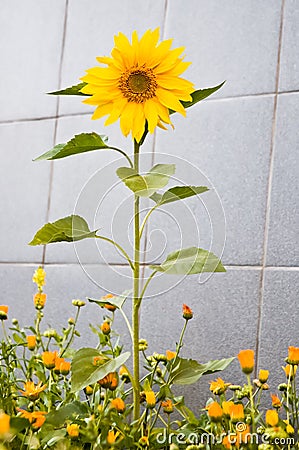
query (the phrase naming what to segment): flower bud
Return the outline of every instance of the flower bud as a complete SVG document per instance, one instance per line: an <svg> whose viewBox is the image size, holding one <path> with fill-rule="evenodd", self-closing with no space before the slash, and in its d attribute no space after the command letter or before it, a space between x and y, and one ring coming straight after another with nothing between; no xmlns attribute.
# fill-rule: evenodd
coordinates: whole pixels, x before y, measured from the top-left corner
<svg viewBox="0 0 299 450"><path fill-rule="evenodd" d="M287 391L288 387L286 383L282 383L278 385L278 390L283 392Z"/></svg>
<svg viewBox="0 0 299 450"><path fill-rule="evenodd" d="M75 319L71 317L68 319L68 324L71 325L75 325Z"/></svg>
<svg viewBox="0 0 299 450"><path fill-rule="evenodd" d="M120 367L119 371L119 375L121 379L122 380L126 383L129 383L130 381L129 373L128 372L126 368L127 367L121 366L123 367Z"/></svg>
<svg viewBox="0 0 299 450"><path fill-rule="evenodd" d="M66 361L62 361L64 362L61 362L60 367L60 373L65 376L69 374L71 367L71 363Z"/></svg>
<svg viewBox="0 0 299 450"><path fill-rule="evenodd" d="M277 395L273 394L271 394L272 406L272 407L277 408L279 409L282 405L281 401Z"/></svg>
<svg viewBox="0 0 299 450"><path fill-rule="evenodd" d="M6 305L0 305L0 320L7 320L8 316L8 306Z"/></svg>
<svg viewBox="0 0 299 450"><path fill-rule="evenodd" d="M206 409L207 409L208 415L211 421L214 422L220 422L223 416L223 411L220 405L216 402L213 402L209 404Z"/></svg>
<svg viewBox="0 0 299 450"><path fill-rule="evenodd" d="M145 391L145 394L146 406L148 409L152 409L154 408L156 403L156 399L154 391L150 390L149 391Z"/></svg>
<svg viewBox="0 0 299 450"><path fill-rule="evenodd" d="M35 349L36 345L36 336L34 335L28 335L27 337L26 335L27 345L28 349L31 351L33 351Z"/></svg>
<svg viewBox="0 0 299 450"><path fill-rule="evenodd" d="M144 351L148 348L148 344L146 340L144 339L140 339L139 342L139 351Z"/></svg>
<svg viewBox="0 0 299 450"><path fill-rule="evenodd" d="M12 324L15 326L19 325L19 323L17 319L15 318L12 319Z"/></svg>
<svg viewBox="0 0 299 450"><path fill-rule="evenodd" d="M159 354L155 352L153 355L153 358L158 362L167 362L167 358L166 355L162 354Z"/></svg>
<svg viewBox="0 0 299 450"><path fill-rule="evenodd" d="M55 362L57 357L57 353L56 351L54 352L47 351L42 353L42 360L44 364L47 369L53 369L55 366Z"/></svg>
<svg viewBox="0 0 299 450"><path fill-rule="evenodd" d="M288 355L287 362L291 365L298 365L299 363L299 347L289 346L288 351Z"/></svg>
<svg viewBox="0 0 299 450"><path fill-rule="evenodd" d="M100 328L103 334L105 335L109 335L111 331L110 323L108 321L104 321L101 325Z"/></svg>
<svg viewBox="0 0 299 450"><path fill-rule="evenodd" d="M272 427L276 427L277 426L279 421L279 417L277 411L275 410L267 410L265 419L267 424Z"/></svg>
<svg viewBox="0 0 299 450"><path fill-rule="evenodd" d="M87 386L86 386L84 390L85 392L85 394L89 396L93 394L93 387L89 385Z"/></svg>
<svg viewBox="0 0 299 450"><path fill-rule="evenodd" d="M259 372L258 378L261 383L266 383L268 379L269 375L269 371L267 370L263 370L262 368Z"/></svg>
<svg viewBox="0 0 299 450"><path fill-rule="evenodd" d="M117 397L118 398L115 398L111 401L110 406L111 409L114 409L121 414L124 413L126 406L123 400L122 399Z"/></svg>
<svg viewBox="0 0 299 450"><path fill-rule="evenodd" d="M242 371L246 374L248 375L248 374L252 373L254 366L254 351L250 349L246 350L241 350L238 355L238 357Z"/></svg>
<svg viewBox="0 0 299 450"><path fill-rule="evenodd" d="M84 301L77 299L73 300L72 301L73 306L75 306L79 308L83 307L87 304Z"/></svg>
<svg viewBox="0 0 299 450"><path fill-rule="evenodd" d="M183 304L183 317L185 320L189 320L193 318L193 312L190 307L185 304Z"/></svg>
<svg viewBox="0 0 299 450"><path fill-rule="evenodd" d="M66 429L68 434L72 439L76 439L79 435L79 425L77 424L69 424Z"/></svg>
<svg viewBox="0 0 299 450"><path fill-rule="evenodd" d="M162 407L164 412L168 414L171 414L173 411L174 410L172 401L169 398L168 400L162 401L161 404Z"/></svg>
<svg viewBox="0 0 299 450"><path fill-rule="evenodd" d="M39 310L43 309L45 305L47 297L47 295L43 293L39 292L35 294L33 298L34 304L36 309Z"/></svg>

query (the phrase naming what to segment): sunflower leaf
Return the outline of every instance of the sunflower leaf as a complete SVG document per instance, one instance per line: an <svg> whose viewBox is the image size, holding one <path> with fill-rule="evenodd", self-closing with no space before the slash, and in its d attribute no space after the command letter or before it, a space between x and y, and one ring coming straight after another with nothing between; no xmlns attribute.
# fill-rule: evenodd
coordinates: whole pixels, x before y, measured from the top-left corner
<svg viewBox="0 0 299 450"><path fill-rule="evenodd" d="M80 83L72 86L61 90L50 92L49 91L48 95L71 95L86 96L90 96L87 94L85 94L79 91L88 83L82 82Z"/></svg>
<svg viewBox="0 0 299 450"><path fill-rule="evenodd" d="M164 194L155 193L150 197L158 206L184 199L193 196L203 193L209 190L208 187L202 186L177 186L172 188L171 188L163 193Z"/></svg>
<svg viewBox="0 0 299 450"><path fill-rule="evenodd" d="M67 217L60 219L52 223L48 223L38 230L31 242L28 244L33 246L40 245L45 245L50 243L61 242L70 242L82 240L82 239L95 237L98 230L90 231L87 222L80 216L76 215L72 215Z"/></svg>
<svg viewBox="0 0 299 450"><path fill-rule="evenodd" d="M94 132L90 133L83 133L74 136L71 140L66 143L58 144L52 149L46 152L40 156L34 159L34 161L47 160L52 160L64 158L73 155L87 152L102 149L108 149L107 142L108 138L103 135L99 135Z"/></svg>
<svg viewBox="0 0 299 450"><path fill-rule="evenodd" d="M212 360L205 364L199 364L196 360L181 358L177 358L176 364L173 369L171 377L170 384L185 385L192 384L196 382L200 379L202 375L206 374L210 374L215 372L224 370L235 358L230 358L219 360Z"/></svg>
<svg viewBox="0 0 299 450"><path fill-rule="evenodd" d="M203 249L195 247L190 247L185 249L181 249L169 254L164 262L158 265L151 265L150 268L157 271L163 272L167 274L198 274L204 272L226 272L226 271L219 258L213 254L213 253Z"/></svg>
<svg viewBox="0 0 299 450"><path fill-rule="evenodd" d="M131 293L131 290L127 290L120 294L120 295L109 298L106 300L99 300L91 298L88 298L88 302L95 303L99 306L103 308L106 304L114 306L117 308L121 309L127 298Z"/></svg>
<svg viewBox="0 0 299 450"><path fill-rule="evenodd" d="M139 196L144 197L149 197L153 195L156 191L166 186L169 180L170 176L174 174L175 170L175 164L156 164L147 174L143 175L138 174L133 168L121 167L117 169L117 174L127 187Z"/></svg>

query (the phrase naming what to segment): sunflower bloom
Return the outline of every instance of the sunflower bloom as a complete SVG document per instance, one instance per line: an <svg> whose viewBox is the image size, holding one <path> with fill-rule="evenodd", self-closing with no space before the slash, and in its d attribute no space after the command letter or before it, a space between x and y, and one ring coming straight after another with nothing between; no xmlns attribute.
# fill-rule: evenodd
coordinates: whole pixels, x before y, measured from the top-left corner
<svg viewBox="0 0 299 450"><path fill-rule="evenodd" d="M34 382L30 381L26 381L24 384L24 391L19 391L21 392L23 396L27 397L29 400L34 401L38 399L40 393L44 391L46 389L46 385L42 385L42 382L38 383L38 385L35 385Z"/></svg>
<svg viewBox="0 0 299 450"><path fill-rule="evenodd" d="M139 40L136 30L132 35L132 44L124 34L120 33L114 37L115 46L111 53L111 57L98 57L96 61L108 67L99 66L86 70L87 74L81 78L87 84L81 89L82 93L92 96L83 102L97 107L91 119L98 119L104 116L109 115L104 125L109 125L120 119L121 132L126 136L131 133L133 138L139 143L145 130L146 122L149 130L152 134L157 126L165 128L163 124L171 124L169 113L170 109L180 113L184 116L187 115L181 101L192 101L191 94L194 90L194 86L191 82L179 77L191 63L183 61L182 53L185 47L170 49L172 42L171 38L158 44L159 36L159 28L152 30L147 30Z"/></svg>

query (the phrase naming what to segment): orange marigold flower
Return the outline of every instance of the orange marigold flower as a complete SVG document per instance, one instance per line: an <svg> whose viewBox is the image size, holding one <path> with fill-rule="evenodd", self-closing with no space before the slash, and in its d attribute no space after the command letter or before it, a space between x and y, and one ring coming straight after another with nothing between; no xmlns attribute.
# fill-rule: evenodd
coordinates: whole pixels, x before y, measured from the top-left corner
<svg viewBox="0 0 299 450"><path fill-rule="evenodd" d="M278 414L276 410L267 410L266 412L266 416L265 418L266 422L269 426L273 427L277 426L279 422L279 418Z"/></svg>
<svg viewBox="0 0 299 450"><path fill-rule="evenodd" d="M226 449L230 450L232 448L231 444L231 440L227 434L226 436L224 436L222 440L222 444Z"/></svg>
<svg viewBox="0 0 299 450"><path fill-rule="evenodd" d="M34 401L38 399L40 393L44 391L46 389L46 385L42 385L42 382L39 382L38 385L35 386L34 382L30 381L26 381L24 384L24 391L20 391L24 397L25 395L29 400Z"/></svg>
<svg viewBox="0 0 299 450"><path fill-rule="evenodd" d="M0 305L0 320L7 320L8 316L8 309L9 309L7 305Z"/></svg>
<svg viewBox="0 0 299 450"><path fill-rule="evenodd" d="M238 355L238 359L240 363L242 370L245 374L249 374L253 371L254 365L254 351L250 349L246 349L248 350L241 350Z"/></svg>
<svg viewBox="0 0 299 450"><path fill-rule="evenodd" d="M271 394L272 404L273 407L276 408L280 408L282 405L281 401L277 395L273 394Z"/></svg>
<svg viewBox="0 0 299 450"><path fill-rule="evenodd" d="M125 411L126 406L124 402L121 398L117 397L111 401L110 406L111 409L115 409L117 412L122 413Z"/></svg>
<svg viewBox="0 0 299 450"><path fill-rule="evenodd" d="M106 362L106 358L103 358L105 357L98 355L100 356L95 356L93 359L93 365L96 366L100 366Z"/></svg>
<svg viewBox="0 0 299 450"><path fill-rule="evenodd" d="M174 410L172 401L169 399L162 401L161 404L162 407L164 412L168 414L172 413L173 411Z"/></svg>
<svg viewBox="0 0 299 450"><path fill-rule="evenodd" d="M166 356L168 361L170 361L175 358L177 353L173 351L167 350L166 351Z"/></svg>
<svg viewBox="0 0 299 450"><path fill-rule="evenodd" d="M234 402L230 401L223 401L221 406L222 406L223 411L224 415L229 416L230 416L230 411L232 406L234 406Z"/></svg>
<svg viewBox="0 0 299 450"><path fill-rule="evenodd" d="M244 420L244 408L242 404L233 404L230 409L230 415L232 422L236 423Z"/></svg>
<svg viewBox="0 0 299 450"><path fill-rule="evenodd" d="M118 385L118 376L116 372L111 372L108 374L103 378L98 381L98 382L102 388L109 389L112 391L115 390Z"/></svg>
<svg viewBox="0 0 299 450"><path fill-rule="evenodd" d="M34 304L36 309L40 310L44 308L46 301L47 295L44 293L36 293L33 298Z"/></svg>
<svg viewBox="0 0 299 450"><path fill-rule="evenodd" d="M243 444L247 444L251 442L250 440L251 438L250 430L250 426L247 424L243 424L245 425L244 430L242 426L242 431L240 430L238 431L237 429L236 444L237 448L238 448Z"/></svg>
<svg viewBox="0 0 299 450"><path fill-rule="evenodd" d="M154 408L156 403L156 399L155 394L153 390L148 390L150 391L145 391L146 407L150 409Z"/></svg>
<svg viewBox="0 0 299 450"><path fill-rule="evenodd" d="M261 383L263 384L267 382L269 376L269 372L270 371L261 369L259 372L258 378Z"/></svg>
<svg viewBox="0 0 299 450"><path fill-rule="evenodd" d="M293 346L289 346L288 351L288 363L292 365L298 365L299 363L299 348Z"/></svg>
<svg viewBox="0 0 299 450"><path fill-rule="evenodd" d="M48 413L44 411L39 411L29 412L20 408L17 408L18 411L21 412L21 417L26 418L31 424L33 429L36 430L40 428L42 426L46 419L45 415Z"/></svg>
<svg viewBox="0 0 299 450"><path fill-rule="evenodd" d="M79 425L74 423L72 424L67 425L66 429L69 436L73 439L77 438L79 435Z"/></svg>
<svg viewBox="0 0 299 450"><path fill-rule="evenodd" d="M55 360L55 364L54 371L57 375L58 374L60 373L60 365L64 362L65 362L64 358L61 358L57 356Z"/></svg>
<svg viewBox="0 0 299 450"><path fill-rule="evenodd" d="M42 355L42 360L46 368L51 369L53 369L55 366L57 357L57 353L55 350L54 352L48 351L44 351Z"/></svg>
<svg viewBox="0 0 299 450"><path fill-rule="evenodd" d="M87 386L86 386L84 390L86 395L92 395L93 393L93 387L89 385Z"/></svg>
<svg viewBox="0 0 299 450"><path fill-rule="evenodd" d="M28 335L27 337L26 335L27 345L28 349L32 351L35 349L36 345L36 336L34 335Z"/></svg>
<svg viewBox="0 0 299 450"><path fill-rule="evenodd" d="M190 307L185 304L183 304L183 317L185 320L189 320L193 318L193 312Z"/></svg>
<svg viewBox="0 0 299 450"><path fill-rule="evenodd" d="M10 429L10 416L4 413L0 413L0 435L2 435L8 433Z"/></svg>
<svg viewBox="0 0 299 450"><path fill-rule="evenodd" d="M211 421L216 422L221 421L223 415L223 411L220 405L216 402L211 402L207 407L207 409L208 415L211 420Z"/></svg>
<svg viewBox="0 0 299 450"><path fill-rule="evenodd" d="M110 323L108 321L104 321L101 325L100 327L102 332L103 332L104 335L109 335L111 331Z"/></svg>
<svg viewBox="0 0 299 450"><path fill-rule="evenodd" d="M109 445L113 445L116 441L116 440L120 433L119 431L115 432L114 430L109 430L107 436L107 442Z"/></svg>
<svg viewBox="0 0 299 450"><path fill-rule="evenodd" d="M64 360L65 361L61 362L60 367L60 373L65 376L69 374L71 367L71 363Z"/></svg>
<svg viewBox="0 0 299 450"><path fill-rule="evenodd" d="M294 366L288 364L284 367L282 367L285 373L287 378L291 380L295 377L297 370L297 366L294 365Z"/></svg>
<svg viewBox="0 0 299 450"><path fill-rule="evenodd" d="M103 302L107 301L108 302L104 304L104 308L105 308L110 311L113 312L117 309L117 307L109 302L109 299L115 298L116 297L112 294L108 294L100 298Z"/></svg>
<svg viewBox="0 0 299 450"><path fill-rule="evenodd" d="M213 394L218 395L219 395L223 394L229 385L229 383L225 383L224 380L219 377L214 381L210 381L210 390Z"/></svg>

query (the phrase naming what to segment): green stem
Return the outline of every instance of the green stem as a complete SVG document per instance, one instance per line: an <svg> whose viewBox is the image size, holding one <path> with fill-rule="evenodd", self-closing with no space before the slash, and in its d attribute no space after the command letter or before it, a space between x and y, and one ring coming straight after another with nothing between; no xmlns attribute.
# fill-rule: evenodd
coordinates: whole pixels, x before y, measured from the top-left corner
<svg viewBox="0 0 299 450"><path fill-rule="evenodd" d="M145 283L140 295L140 303L143 298L145 292L149 284L152 279L156 274L159 271L155 270L154 270L147 280L146 283Z"/></svg>
<svg viewBox="0 0 299 450"><path fill-rule="evenodd" d="M80 307L77 307L77 310L76 315L74 320L74 324L73 324L70 338L67 343L65 347L62 351L60 355L61 359L73 341L75 332L76 326L78 319L80 311Z"/></svg>
<svg viewBox="0 0 299 450"><path fill-rule="evenodd" d="M141 238L146 224L148 219L149 219L150 216L158 206L159 205L156 205L148 211L144 218L140 228L140 238Z"/></svg>
<svg viewBox="0 0 299 450"><path fill-rule="evenodd" d="M116 147L108 147L111 149L116 151L120 153L126 158L129 163L131 168L133 168L133 164L129 156L122 150Z"/></svg>
<svg viewBox="0 0 299 450"><path fill-rule="evenodd" d="M255 419L254 412L255 410L254 403L253 388L251 382L250 376L248 373L247 378L249 388L250 396L250 405L251 415L252 429L252 433L255 433Z"/></svg>
<svg viewBox="0 0 299 450"><path fill-rule="evenodd" d="M175 365L179 356L180 351L183 345L183 340L186 329L188 322L187 318L186 320L185 318L185 322L180 335L179 341L176 348L176 355L173 360L169 369L169 371L167 379L166 384L170 384L169 383L171 376L172 368L176 366Z"/></svg>
<svg viewBox="0 0 299 450"><path fill-rule="evenodd" d="M132 319L133 343L133 375L134 379L133 394L133 414L134 420L138 420L140 415L140 389L139 380L140 376L139 371L139 309L140 307L139 290L140 262L140 245L139 222L140 219L139 214L139 197L134 193L134 269L133 276ZM134 168L137 173L139 172L139 152L140 146L134 139Z"/></svg>
<svg viewBox="0 0 299 450"><path fill-rule="evenodd" d="M98 239L100 239L108 242L112 244L121 251L121 252L124 256L128 262L133 271L134 271L134 266L129 256L125 250L117 243L113 240L109 238L102 236L95 235L97 236L94 236Z"/></svg>

